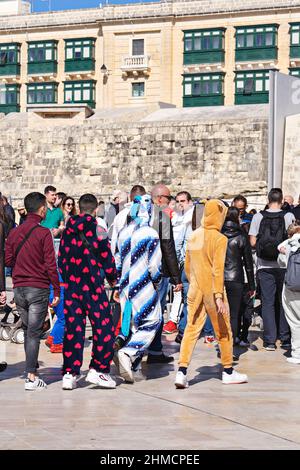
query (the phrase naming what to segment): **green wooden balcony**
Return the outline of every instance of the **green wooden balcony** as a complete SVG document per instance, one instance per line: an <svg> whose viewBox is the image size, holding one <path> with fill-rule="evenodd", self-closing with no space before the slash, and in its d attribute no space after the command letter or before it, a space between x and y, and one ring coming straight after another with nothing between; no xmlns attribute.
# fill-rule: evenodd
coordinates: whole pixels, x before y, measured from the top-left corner
<svg viewBox="0 0 300 470"><path fill-rule="evenodd" d="M207 95L205 96L187 97L183 97L183 107L192 107L209 106L213 106L224 105L224 95Z"/></svg>
<svg viewBox="0 0 300 470"><path fill-rule="evenodd" d="M243 104L255 104L268 103L269 101L269 93L267 92L256 92L248 95L242 94L235 94L235 103L236 105Z"/></svg>
<svg viewBox="0 0 300 470"><path fill-rule="evenodd" d="M184 52L184 65L193 64L223 63L225 58L225 52L221 50L211 50L209 51L202 51Z"/></svg>
<svg viewBox="0 0 300 470"><path fill-rule="evenodd" d="M55 61L45 61L43 62L29 62L28 65L28 74L38 74L53 73L57 73L57 62Z"/></svg>
<svg viewBox="0 0 300 470"><path fill-rule="evenodd" d="M290 49L290 58L300 58L300 46L291 46Z"/></svg>
<svg viewBox="0 0 300 470"><path fill-rule="evenodd" d="M92 100L86 101L66 101L65 99L64 104L85 105L84 104L94 109L96 106L96 102Z"/></svg>
<svg viewBox="0 0 300 470"><path fill-rule="evenodd" d="M95 60L93 59L71 59L69 60L65 60L65 72L70 72L89 71L94 71L95 69Z"/></svg>
<svg viewBox="0 0 300 470"><path fill-rule="evenodd" d="M248 61L250 62L254 60L276 60L277 58L278 52L278 48L276 47L268 47L264 48L250 48L236 49L235 58L236 62L244 61Z"/></svg>
<svg viewBox="0 0 300 470"><path fill-rule="evenodd" d="M0 113L4 113L6 114L14 112L20 112L20 105L15 104L11 104L9 105L0 105Z"/></svg>
<svg viewBox="0 0 300 470"><path fill-rule="evenodd" d="M0 65L0 76L13 76L20 75L20 64L7 64L3 65Z"/></svg>

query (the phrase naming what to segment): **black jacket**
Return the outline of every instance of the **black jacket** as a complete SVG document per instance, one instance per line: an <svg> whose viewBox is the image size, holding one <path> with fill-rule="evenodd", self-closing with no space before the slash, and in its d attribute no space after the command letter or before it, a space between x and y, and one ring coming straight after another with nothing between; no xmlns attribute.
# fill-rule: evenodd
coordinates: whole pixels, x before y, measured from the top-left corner
<svg viewBox="0 0 300 470"><path fill-rule="evenodd" d="M222 233L228 238L227 250L225 264L225 281L231 281L244 283L244 277L243 266L245 266L249 288L249 290L254 291L255 287L252 253L250 243L246 234L239 224L230 221L226 221L222 229Z"/></svg>
<svg viewBox="0 0 300 470"><path fill-rule="evenodd" d="M154 214L151 226L156 230L159 235L160 242L162 254L162 275L165 277L170 277L171 283L175 285L181 284L181 277L179 268L177 258L174 240L173 235L173 230L170 217L160 208L154 204Z"/></svg>
<svg viewBox="0 0 300 470"><path fill-rule="evenodd" d="M300 204L298 205L295 207L294 207L292 211L294 215L297 220L300 220Z"/></svg>

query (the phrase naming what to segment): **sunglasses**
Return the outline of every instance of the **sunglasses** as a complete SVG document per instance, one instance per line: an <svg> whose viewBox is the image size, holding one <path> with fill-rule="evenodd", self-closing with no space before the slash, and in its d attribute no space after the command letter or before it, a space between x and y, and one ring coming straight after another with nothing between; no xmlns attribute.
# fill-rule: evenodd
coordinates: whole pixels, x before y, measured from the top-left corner
<svg viewBox="0 0 300 470"><path fill-rule="evenodd" d="M72 203L67 203L66 206L67 206L71 207L75 205Z"/></svg>

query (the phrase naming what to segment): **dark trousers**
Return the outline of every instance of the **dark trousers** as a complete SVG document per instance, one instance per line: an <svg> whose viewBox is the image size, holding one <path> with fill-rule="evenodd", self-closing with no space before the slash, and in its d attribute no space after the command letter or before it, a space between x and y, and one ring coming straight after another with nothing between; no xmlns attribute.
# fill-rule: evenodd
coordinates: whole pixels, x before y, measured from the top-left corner
<svg viewBox="0 0 300 470"><path fill-rule="evenodd" d="M261 291L262 315L264 327L264 344L275 344L278 337L283 342L290 340L290 330L287 322L285 316L282 304L282 292L285 273L285 269L278 268L273 268L269 269L261 269L258 271L258 275Z"/></svg>
<svg viewBox="0 0 300 470"><path fill-rule="evenodd" d="M24 345L26 360L26 373L36 373L40 342L43 332L43 325L47 315L50 289L45 288L23 287L18 287L14 289L14 295L16 306L22 320L22 327L24 331Z"/></svg>
<svg viewBox="0 0 300 470"><path fill-rule="evenodd" d="M225 281L226 292L230 309L230 320L233 338L233 345L239 333L240 316L241 308L243 293L243 284L238 282L230 281Z"/></svg>
<svg viewBox="0 0 300 470"><path fill-rule="evenodd" d="M85 339L86 319L88 316L92 327L93 337L93 343L89 368L94 368L97 372L110 373L110 363L113 357L114 351L113 346L115 338L115 329L113 325L113 318L106 294L78 295L69 288L65 290L64 308L65 320L65 332L63 346L63 354L64 358L63 365L63 373L69 372L79 376L83 361L84 343Z"/></svg>

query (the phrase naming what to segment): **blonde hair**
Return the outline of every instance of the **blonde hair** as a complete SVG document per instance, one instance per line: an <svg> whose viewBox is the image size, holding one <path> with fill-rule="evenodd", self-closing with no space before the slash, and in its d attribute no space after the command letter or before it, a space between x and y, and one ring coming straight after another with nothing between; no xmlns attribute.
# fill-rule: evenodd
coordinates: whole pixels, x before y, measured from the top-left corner
<svg viewBox="0 0 300 470"><path fill-rule="evenodd" d="M287 230L288 237L291 238L294 234L299 233L300 233L300 222L299 220L295 220L292 224L290 224Z"/></svg>

